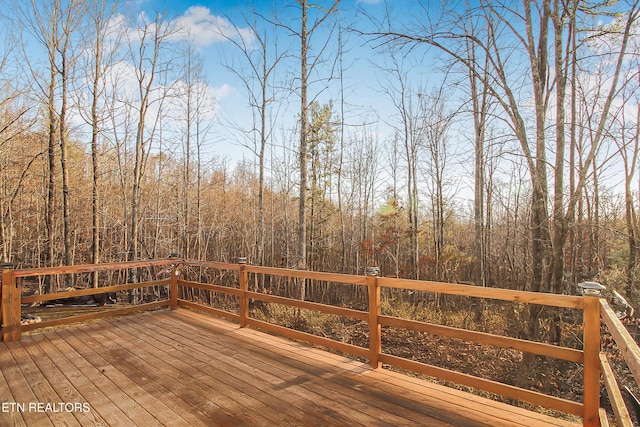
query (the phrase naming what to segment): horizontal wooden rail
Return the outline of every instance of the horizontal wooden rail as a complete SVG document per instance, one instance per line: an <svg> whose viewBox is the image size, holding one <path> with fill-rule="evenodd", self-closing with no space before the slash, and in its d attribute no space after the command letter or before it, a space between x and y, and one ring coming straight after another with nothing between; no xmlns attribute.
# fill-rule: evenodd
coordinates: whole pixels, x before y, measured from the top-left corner
<svg viewBox="0 0 640 427"><path fill-rule="evenodd" d="M94 295L142 288L168 285L170 281L168 278L163 280L153 281L130 284L107 286L103 287L82 289L81 290L67 291L53 293L40 295L27 296L22 298L22 303L25 304L36 302L50 301L59 299L72 298L78 296Z"/></svg>
<svg viewBox="0 0 640 427"><path fill-rule="evenodd" d="M257 327L263 330L281 335L312 344L321 346L346 353L365 358L369 356L369 349L360 347L353 345L336 341L332 339L327 338L299 331L251 318L246 320L248 325Z"/></svg>
<svg viewBox="0 0 640 427"><path fill-rule="evenodd" d="M220 317L224 317L239 322L240 318L239 314L203 305L179 298L178 301L179 306L195 310L200 311Z"/></svg>
<svg viewBox="0 0 640 427"><path fill-rule="evenodd" d="M103 311L90 313L81 315L69 316L67 317L34 323L22 326L22 331L29 331L37 329L55 326L65 325L80 322L94 320L106 317L123 315L143 311L166 307L170 304L168 300L164 300L155 302L135 305L122 308L108 308Z"/></svg>
<svg viewBox="0 0 640 427"><path fill-rule="evenodd" d="M352 318L364 321L368 321L369 314L367 312L328 305L278 296L252 292L248 292L247 296L251 299L274 303L300 308L318 311L323 313Z"/></svg>
<svg viewBox="0 0 640 427"><path fill-rule="evenodd" d="M626 407L613 371L606 357L603 353L600 353L600 358L603 381L613 410L616 417L616 424L620 427L633 427L633 423L629 415L629 413Z"/></svg>
<svg viewBox="0 0 640 427"><path fill-rule="evenodd" d="M626 363L637 384L640 384L640 348L634 339L612 309L606 300L600 299L601 317L615 341L619 351ZM605 355L601 353L600 358L603 379L606 387L607 393L616 417L616 425L625 427L633 425L621 393L613 371Z"/></svg>
<svg viewBox="0 0 640 427"><path fill-rule="evenodd" d="M208 291L218 292L238 296L242 295L242 291L240 289L223 286L183 280L178 279L178 286L188 287L200 289Z"/></svg>
<svg viewBox="0 0 640 427"><path fill-rule="evenodd" d="M170 284L170 279L166 279L135 283L57 292L47 294L22 297L18 278L37 277L49 275L57 275L119 270L124 269L173 265L178 264L181 260L173 259L165 260L140 261L105 264L93 264L44 268L35 268L15 270L3 270L3 279L2 288L3 294L1 311L3 327L1 331L4 342L19 340L21 333L37 329L99 319L104 317L121 315L168 306L170 301L166 300L117 308L106 308L98 312L72 316L23 325L21 323L21 305L26 304L93 295L159 286L165 286Z"/></svg>
<svg viewBox="0 0 640 427"><path fill-rule="evenodd" d="M295 278L305 279L309 279L328 282L332 282L344 284L367 285L366 276L351 275L335 273L317 272L311 271L287 269L281 268L266 267L250 266L248 265L244 267L246 272Z"/></svg>
<svg viewBox="0 0 640 427"><path fill-rule="evenodd" d="M184 260L184 263L190 266L194 266L206 268L211 268L221 270L240 271L240 265L238 264L210 261L188 260Z"/></svg>
<svg viewBox="0 0 640 427"><path fill-rule="evenodd" d="M379 316L380 325L408 329L419 332L424 332L436 335L459 339L469 342L517 350L524 352L571 361L578 363L583 363L584 359L584 351L578 350L525 340L457 328L386 316Z"/></svg>
<svg viewBox="0 0 640 427"><path fill-rule="evenodd" d="M418 281L406 279L386 278L377 278L378 286L383 287L400 288L405 289L464 296L525 303L544 305L556 307L579 309L584 309L584 301L582 297L565 295L550 294L502 289L467 285L453 284L429 281Z"/></svg>
<svg viewBox="0 0 640 427"><path fill-rule="evenodd" d="M609 331L612 335L619 349L621 354L627 363L636 383L640 384L640 349L635 341L628 331L620 321L611 307L605 300L600 300L602 318L607 326Z"/></svg>
<svg viewBox="0 0 640 427"><path fill-rule="evenodd" d="M456 383L508 397L533 403L541 406L558 410L575 415L582 416L583 412L583 405L579 403L520 388L518 387L480 378L472 375L462 373L383 353L379 356L381 362L411 371L420 373Z"/></svg>
<svg viewBox="0 0 640 427"><path fill-rule="evenodd" d="M89 264L70 266L48 267L13 270L15 277L33 277L49 275L72 274L127 269L171 265L180 262L180 260L174 259L168 259L166 260L159 260L137 261L106 264Z"/></svg>

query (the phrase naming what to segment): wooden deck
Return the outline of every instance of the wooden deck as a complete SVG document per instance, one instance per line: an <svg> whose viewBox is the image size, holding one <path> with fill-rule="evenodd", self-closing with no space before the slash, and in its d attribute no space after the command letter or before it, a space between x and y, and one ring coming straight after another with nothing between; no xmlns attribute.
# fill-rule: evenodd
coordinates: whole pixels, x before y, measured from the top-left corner
<svg viewBox="0 0 640 427"><path fill-rule="evenodd" d="M276 337L183 309L173 311L163 310L98 322L24 337L18 342L0 343L0 425L70 425L152 426L156 425L193 426L314 426L318 425L373 426L517 426L570 425L566 422L381 369L372 370L368 365L282 338Z"/></svg>

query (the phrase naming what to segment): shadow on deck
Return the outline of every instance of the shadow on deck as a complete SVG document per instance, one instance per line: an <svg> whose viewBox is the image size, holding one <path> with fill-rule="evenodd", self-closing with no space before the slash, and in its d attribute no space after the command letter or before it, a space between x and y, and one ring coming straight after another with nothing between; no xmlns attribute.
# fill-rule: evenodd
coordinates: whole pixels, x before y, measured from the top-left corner
<svg viewBox="0 0 640 427"><path fill-rule="evenodd" d="M302 344L184 309L174 311L160 310L22 337L21 341L0 344L0 425L145 425L261 426L284 425L324 426L333 425L490 426L573 425L566 422L383 369L373 369L365 364Z"/></svg>

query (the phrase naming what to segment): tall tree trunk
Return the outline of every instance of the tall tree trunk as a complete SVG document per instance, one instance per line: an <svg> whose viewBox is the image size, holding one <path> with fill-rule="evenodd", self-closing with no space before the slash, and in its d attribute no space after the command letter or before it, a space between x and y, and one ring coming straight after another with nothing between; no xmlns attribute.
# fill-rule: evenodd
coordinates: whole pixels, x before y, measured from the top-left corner
<svg viewBox="0 0 640 427"><path fill-rule="evenodd" d="M301 41L300 66L300 76L301 82L300 87L301 99L300 122L299 167L300 178L299 185L298 224L297 231L297 268L302 269L306 269L306 218L307 214L306 209L307 185L307 152L308 122L308 75L307 62L308 49L307 18L308 6L306 0L300 0L302 14L300 36ZM300 292L300 299L305 300L305 286L303 281Z"/></svg>
<svg viewBox="0 0 640 427"><path fill-rule="evenodd" d="M94 50L95 60L94 65L91 112L91 126L92 130L91 139L92 189L92 247L91 259L92 263L96 264L100 262L100 224L99 209L100 199L99 188L100 180L98 145L98 140L100 129L100 123L98 115L98 108L102 61L102 28L100 16L95 16L95 24L96 36ZM99 274L97 271L92 274L92 285L97 288L99 285Z"/></svg>

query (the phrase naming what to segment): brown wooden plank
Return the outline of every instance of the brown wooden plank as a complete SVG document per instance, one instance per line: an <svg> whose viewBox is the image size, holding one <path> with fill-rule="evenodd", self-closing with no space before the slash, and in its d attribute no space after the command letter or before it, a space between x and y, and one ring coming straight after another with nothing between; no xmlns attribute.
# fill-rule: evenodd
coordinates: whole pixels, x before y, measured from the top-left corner
<svg viewBox="0 0 640 427"><path fill-rule="evenodd" d="M600 298L592 296L584 296L585 307L583 317L584 326L583 341L584 352L583 395L583 425L588 426L599 427L600 387L600 335L601 331L600 310Z"/></svg>
<svg viewBox="0 0 640 427"><path fill-rule="evenodd" d="M453 388L447 387L386 369L384 369L369 377L376 384L397 393L404 393L409 397L413 397L422 401L435 398L439 400L438 406L453 412L462 412L468 417L488 425L503 426L517 425L522 426L541 425L564 426L576 426L576 422L551 417L514 406L480 397L472 396L468 393Z"/></svg>
<svg viewBox="0 0 640 427"><path fill-rule="evenodd" d="M387 370L381 370L387 375L396 375L400 378L399 382L416 381L420 383L422 388L430 388L434 390L432 394L438 396L451 394L460 401L466 401L474 405L469 411L473 413L480 412L484 409L485 414L492 414L496 412L506 412L505 419L519 418L522 425L529 425L528 419L539 419L541 423L549 423L553 425L568 425L572 424L565 421L543 416L517 407L469 395L460 391L403 375L397 374ZM331 364L342 362L344 370L350 370L354 362L348 361L341 356L323 352L318 352L312 348L297 344L292 350L295 354L303 354L313 360L313 365L321 365L332 359ZM278 346L290 347L298 343L292 343L288 341L276 340L259 332L249 329L235 330L233 326L229 326L228 332L234 331L238 334L250 335L253 340L258 341L264 340L271 350ZM219 327L224 328L224 323L215 319L207 319L201 321L214 323ZM363 370L369 375L373 375L375 371ZM179 315L190 315L184 311L178 311ZM475 399L482 401L477 403ZM359 371L355 368L354 372Z"/></svg>
<svg viewBox="0 0 640 427"><path fill-rule="evenodd" d="M72 324L73 323L83 322L105 318L106 317L115 316L165 307L169 305L169 301L167 300L143 304L139 304L131 306L118 308L110 308L104 311L72 316L44 321L23 326L23 331L29 331L48 327Z"/></svg>
<svg viewBox="0 0 640 427"><path fill-rule="evenodd" d="M180 341L181 335L177 334L166 336L169 328L157 327L155 323L136 319L142 323L130 322L123 326L121 333L134 334L155 344L158 358L165 354L176 354L177 362L187 364L190 369L195 369L199 372L208 372L218 381L223 382L232 388L243 392L262 403L257 406L249 409L261 411L263 416L268 416L272 418L271 423L283 424L295 419L306 424L320 422L324 424L343 424L336 412L331 418L318 411L319 403L311 401L302 401L297 395L288 393L275 399L269 394L273 392L273 387L269 384L265 384L264 378L260 377L260 372L237 358L219 353L217 348L208 347L206 352L198 351L198 344L194 342L194 335L189 333L189 339L183 345ZM212 341L210 334L207 341ZM210 359L210 363L203 360ZM251 416L251 412L246 415Z"/></svg>
<svg viewBox="0 0 640 427"><path fill-rule="evenodd" d="M83 402L76 400L70 401L62 399L47 380L35 363L19 342L8 343L7 348L15 360L19 361L18 366L29 385L36 399L32 404L39 405L45 411L55 426L78 426L82 424L79 420L83 421L85 425L91 424L95 425L96 418L83 416L84 412L81 411ZM71 406L72 410L67 411L59 406L66 403L74 404L76 403L80 405L78 411L74 410L75 406ZM51 405L52 410L45 409L47 404ZM36 405L33 410L41 410ZM90 410L86 412L90 415Z"/></svg>
<svg viewBox="0 0 640 427"><path fill-rule="evenodd" d="M306 301L297 300L292 298L280 297L280 296L264 294L255 292L248 292L247 297L262 301L281 304L288 306L318 311L327 314L331 314L344 317L352 318L365 321L369 321L369 316L368 312L323 304Z"/></svg>
<svg viewBox="0 0 640 427"><path fill-rule="evenodd" d="M178 301L178 276L180 273L177 269L171 272L170 282L169 297L169 309L173 310L177 309Z"/></svg>
<svg viewBox="0 0 640 427"><path fill-rule="evenodd" d="M247 325L256 327L256 328L283 336L307 342L316 345L322 346L356 356L364 357L368 357L370 353L369 349L349 344L336 341L328 338L322 337L308 333L295 330L281 326L250 318L247 321Z"/></svg>
<svg viewBox="0 0 640 427"><path fill-rule="evenodd" d="M545 305L557 307L580 309L584 308L584 302L582 297L574 296L521 291L494 288L426 281L419 281L407 279L385 278L378 278L378 286L385 287L392 287L404 289L416 290L454 295L466 296L501 300Z"/></svg>
<svg viewBox="0 0 640 427"><path fill-rule="evenodd" d="M240 266L239 279L239 287L241 291L238 313L240 318L240 327L247 327L247 321L249 317L249 299L247 294L249 288L248 273L246 269L246 262L242 262Z"/></svg>
<svg viewBox="0 0 640 427"><path fill-rule="evenodd" d="M79 296L93 295L114 292L157 286L164 286L170 284L168 279L154 281L144 282L131 284L117 285L96 288L92 288L70 291L58 292L46 294L27 296L22 298L22 303L25 304L36 302L68 298Z"/></svg>
<svg viewBox="0 0 640 427"><path fill-rule="evenodd" d="M178 285L184 287L188 287L200 289L210 291L218 292L226 294L239 296L242 295L242 291L240 289L217 285L197 282L182 280L178 280Z"/></svg>
<svg viewBox="0 0 640 427"><path fill-rule="evenodd" d="M531 425L531 419L538 419L541 425L548 423L552 425L570 425L562 420L557 420L508 405L480 398L440 385L419 380L423 389L431 390L428 395L432 400L436 395L436 399L446 403L452 394L451 400L458 403L451 405L445 405L451 414L459 414L461 408L470 410L462 411L466 417L482 420L485 425L493 425L496 421L486 421L495 419L497 413L506 413L502 422L506 425ZM353 361L344 361L343 357L324 352L319 353L310 348L302 346L297 346L291 350L296 354L303 354L310 359L314 365L326 363L327 359L334 359L331 364L341 361L346 366L344 370L350 370L355 374L362 374L368 378L379 375L378 372L388 375L393 373L387 370L377 371L350 369ZM270 337L255 331L243 329L237 333L245 335L250 334L254 340L267 340L266 344L273 351L274 347L279 346L280 340L274 340ZM411 381L415 379L404 375L396 374L401 378L398 382ZM288 341L281 345L288 347L293 345ZM401 396L405 393L401 390L397 390ZM461 407L455 407L461 403L465 404ZM434 406L440 406L440 402ZM422 401L423 405L427 401Z"/></svg>
<svg viewBox="0 0 640 427"><path fill-rule="evenodd" d="M14 271L6 269L2 271L2 277L1 286L2 290L1 297L1 323L3 324L2 333L2 338L4 342L19 340L21 335L21 317L20 290L17 283Z"/></svg>
<svg viewBox="0 0 640 427"><path fill-rule="evenodd" d="M0 363L0 397L1 395L0 405L4 403L5 407L0 409L0 425L15 426L15 427L22 426L27 426L23 418L21 411L15 410L10 406L17 401L9 388L7 380L3 373L4 366ZM0 342L0 353L7 353L6 343Z"/></svg>
<svg viewBox="0 0 640 427"><path fill-rule="evenodd" d="M340 374L339 369L332 372L325 370L319 370L303 362L301 367L292 365L288 357L283 357L282 354L272 352L270 348L246 348L247 343L242 340L238 341L233 334L226 333L219 338L215 340L215 346L228 346L224 356L215 356L219 358L231 358L226 361L232 366L235 359L240 359L253 368L259 384L263 382L271 383L274 388L287 392L287 397L291 392L314 401L316 406L321 405L329 408L324 410L338 411L351 420L340 424L347 425L361 423L365 425L373 425L388 424L393 425L406 424L410 420L406 413L401 417L382 410L376 405L371 403L366 396L360 401L354 398L359 392L352 388L341 386L337 387L331 380L335 374ZM201 351L205 355L210 353L209 345L211 332L197 327L191 329L190 336L203 338L190 341L197 351ZM431 425L447 425L433 418ZM337 421L341 419L333 415L332 419ZM282 395L273 397L277 399L283 399ZM165 322L176 322L171 318ZM424 421L425 417L419 418ZM356 364L362 366L361 362Z"/></svg>
<svg viewBox="0 0 640 427"><path fill-rule="evenodd" d="M151 342L155 342L157 347L165 353L177 354L176 359L179 363L187 363L187 368L182 368L187 374L191 375L205 383L210 383L213 376L215 383L211 385L224 394L238 401L235 406L246 406L244 417L255 418L256 414L271 418L270 424L275 423L279 424L286 423L289 418L295 416L299 411L295 410L295 402L270 401L267 396L260 393L253 386L253 378L239 377L234 374L233 369L220 361L218 352L212 351L194 358L191 344L192 336L184 346L182 343L164 339L158 334L154 332L155 337L150 337ZM137 333L142 334L148 329L145 323ZM157 355L162 358L162 351ZM173 338L180 339L179 335ZM163 332L162 327L158 331ZM264 420L259 424L265 424Z"/></svg>
<svg viewBox="0 0 640 427"><path fill-rule="evenodd" d="M222 270L239 271L241 265L237 264L227 263L211 261L189 260L185 260L185 263L191 266L197 266L206 268L210 268Z"/></svg>
<svg viewBox="0 0 640 427"><path fill-rule="evenodd" d="M362 285L366 285L366 276L321 272L269 267L254 266L246 265L246 271L250 273L258 273L296 278L316 280L335 283L349 284Z"/></svg>
<svg viewBox="0 0 640 427"><path fill-rule="evenodd" d="M458 372L428 364L410 360L387 354L381 354L379 359L383 362L399 368L431 376L478 389L529 402L537 405L562 411L567 413L581 416L583 412L583 404L567 400L524 389Z"/></svg>
<svg viewBox="0 0 640 427"><path fill-rule="evenodd" d="M94 368L94 372L100 372L109 377L129 398L133 400L143 409L132 418L136 424L164 425L163 420L175 418L176 424L185 423L180 415L169 409L163 402L156 399L145 389L146 378L136 376L130 377L127 372L122 370L118 363L112 363L110 359L123 360L116 354L100 353L95 349L104 338L100 334L81 341L74 334L81 328L85 328L90 325L78 328L71 328L55 332L64 340L65 344L71 348Z"/></svg>
<svg viewBox="0 0 640 427"><path fill-rule="evenodd" d="M72 266L48 267L21 269L13 270L16 277L42 276L46 275L69 274L91 272L127 269L160 266L164 266L179 263L181 260L173 259L167 259L165 260L154 260L138 261L114 263L96 264L87 264Z"/></svg>
<svg viewBox="0 0 640 427"><path fill-rule="evenodd" d="M463 329L433 324L417 321L387 316L380 316L380 323L384 326L398 327L426 333L454 338L470 342L517 350L530 353L571 361L578 363L583 363L584 357L583 351L530 341Z"/></svg>
<svg viewBox="0 0 640 427"><path fill-rule="evenodd" d="M59 396L61 401L68 402L88 403L84 398L73 386L54 364L33 339L26 337L21 340L22 346L47 381ZM83 412L79 412L72 414L78 419L82 425L106 425L106 422L89 406L89 412ZM124 415L122 420L128 420Z"/></svg>
<svg viewBox="0 0 640 427"><path fill-rule="evenodd" d="M377 369L382 366L378 356L382 353L381 337L382 333L380 320L381 306L381 290L377 283L377 277L373 276L367 277L368 285L368 319L367 319L369 326L369 351L370 349L369 362L370 366Z"/></svg>
<svg viewBox="0 0 640 427"><path fill-rule="evenodd" d="M184 401L192 402L185 405L185 411L193 407L193 402L197 402L197 408L211 420L214 420L223 425L246 425L242 419L225 409L225 404L230 408L235 409L239 404L221 395L219 391L205 385L185 371L181 371L166 361L174 358L171 354L160 354L161 357L149 356L147 346L138 335L126 334L121 338L114 335L114 331L118 331L122 325L118 323L117 327L102 324L90 325L95 330L90 332L104 338L103 342L109 346L108 351L113 352L115 343L123 348L115 350L121 353L131 347L136 349L137 354L127 358L127 363L138 367L140 372L137 374L147 376L171 389L175 394L179 394ZM259 418L262 425L266 422L265 418ZM152 342L153 352L156 343ZM138 358L144 356L143 360Z"/></svg>
<svg viewBox="0 0 640 427"><path fill-rule="evenodd" d="M239 323L240 317L238 314L215 308L196 303L182 299L178 299L178 305L184 307L188 308L192 310L200 311L212 315L219 317L226 318L234 321Z"/></svg>
<svg viewBox="0 0 640 427"><path fill-rule="evenodd" d="M32 390L28 380L23 374L18 365L19 364L30 362L26 360L15 361L9 349L5 345L1 348L0 355L0 368L14 400L8 403L23 406L15 406L9 410L12 411L19 410L27 425L50 426L54 425L47 413L38 411L29 411L29 403L37 403L38 399ZM6 402L3 396L1 402Z"/></svg>
<svg viewBox="0 0 640 427"><path fill-rule="evenodd" d="M640 348L628 331L620 321L606 300L600 298L599 302L601 306L601 315L616 343L622 356L625 360L637 384L640 384Z"/></svg>
<svg viewBox="0 0 640 427"><path fill-rule="evenodd" d="M248 365L237 357L237 353L231 356L220 353L219 348L220 341L217 336L214 341L210 334L206 339L213 345L204 352L197 350L200 344L194 342L194 334L189 331L189 354L183 356L197 365L199 359L207 356L215 359L215 367L224 372L225 378L229 377L229 384L249 393L253 393L261 399L266 397L265 404L276 405L276 409L288 416L280 422L300 418L302 413L306 419L306 424L311 422L318 417L313 414L316 408L303 410L298 399L293 399L289 396L285 399L280 398L276 399L269 397L270 389L265 387L264 379L255 377L261 375L262 371ZM154 331L154 335L168 346L175 345L175 340L180 338L180 332L172 333L173 329L170 325L167 329L160 327ZM217 377L221 374L217 371L213 374ZM306 402L306 405L310 405L314 402ZM147 328L142 323L140 327ZM167 335L163 338L160 334ZM180 324L182 330L184 324ZM331 422L328 418L325 422Z"/></svg>
<svg viewBox="0 0 640 427"><path fill-rule="evenodd" d="M90 405L92 411L96 411L109 425L135 426L133 419L137 417L146 421L151 425L155 425L154 420L151 416L113 382L110 375L111 369L107 366L97 369L74 351L66 342L54 332L30 336L72 385Z"/></svg>
<svg viewBox="0 0 640 427"><path fill-rule="evenodd" d="M616 416L616 425L620 427L632 427L633 423L628 412L613 371L606 357L603 353L600 353L600 360L602 372L602 376L610 402Z"/></svg>
<svg viewBox="0 0 640 427"><path fill-rule="evenodd" d="M95 352L101 355L106 363L115 367L138 385L169 410L158 411L156 406L146 409L151 413L163 424L172 423L190 425L244 425L239 419L228 416L226 412L218 406L209 402L199 405L191 405L186 402L194 400L193 383L180 387L180 383L172 376L161 360L154 360L140 359L140 354L144 354L141 341L130 336L124 338L122 347L113 341L114 336L110 333L108 325L102 323L69 330L74 339L68 339L69 344L73 346L81 346L83 342L90 342ZM83 355L97 363L101 363L96 356L83 351ZM211 417L212 413L219 419L212 423ZM130 352L131 348L135 353Z"/></svg>
<svg viewBox="0 0 640 427"><path fill-rule="evenodd" d="M58 369L59 358L66 362L65 382L83 393L101 391L93 383L112 381L107 377L115 370L138 386L139 392L148 396L149 402L164 404L175 413L181 408L190 411L183 421L192 425L223 424L218 417L207 414L206 422L188 401L202 391L208 399L222 399L254 415L233 424L262 425L396 425L471 426L566 425L521 409L495 403L444 387L383 370L371 370L361 363L282 338L275 337L185 310L170 311L162 310L45 334L44 342L54 342L50 361ZM78 387L80 379L91 377L90 371L99 374L84 387ZM101 408L119 408L120 400L113 399ZM256 406L246 407L246 398L258 402ZM126 422L107 422L111 425L131 425L134 421ZM165 415L156 417L157 424L165 421Z"/></svg>
<svg viewBox="0 0 640 427"><path fill-rule="evenodd" d="M400 423L406 423L408 419L394 418L381 412L375 417L365 414L367 407L344 393L349 393L350 390L342 390L342 394L329 389L323 390L316 386L325 381L317 372L296 369L283 361L280 355L272 352L267 352L267 357L255 353L250 350L245 352L239 345L243 345L242 341L238 342L234 337L232 342L226 351L229 355L221 357L241 358L249 367L259 367L256 373L258 381L271 383L273 388L287 392L287 397L291 394L299 395L310 401L315 401L315 405L321 405L326 408L322 411L332 410L348 413L349 420L340 424L347 425L354 425L359 423L365 425L378 425L386 423L393 425ZM201 330L195 329L190 335L195 336L202 334L202 340L198 340L194 345L200 352L209 353L206 336L211 333L205 333ZM229 345L228 340L216 340L216 345ZM342 417L333 416L336 423ZM282 399L282 396L273 396L277 399ZM318 373L324 375L325 370ZM232 364L233 360L229 359L228 362Z"/></svg>
<svg viewBox="0 0 640 427"><path fill-rule="evenodd" d="M299 375L314 375L320 379L329 378L327 382L321 385L336 393L338 400L340 395L347 396L352 400L348 406L357 407L351 402L359 400L359 410L367 412L395 424L402 424L410 420L413 424L424 425L487 425L475 423L455 412L445 413L435 408L426 406L421 403L404 399L401 394L394 396L389 395L382 390L373 390L366 393L359 381L346 377L344 372L374 372L361 362L351 361L344 366L337 367L333 360L329 361L323 357L327 353L293 342L279 338L275 338L258 332L240 328L233 333L239 335L251 334L250 342L245 341L238 351L242 353L244 358L250 359L260 355L260 359L271 365L270 371L280 362L286 359L286 365L282 370L291 371L299 371ZM398 415L405 417L405 421L392 421L387 418ZM306 359L308 353L316 355L317 359L310 362ZM254 338L264 338L264 346L260 340ZM201 324L205 319L195 319ZM347 360L343 357L336 356L342 361ZM315 384L315 380L304 384ZM314 388L314 393L319 391ZM215 320L210 321L213 325Z"/></svg>

